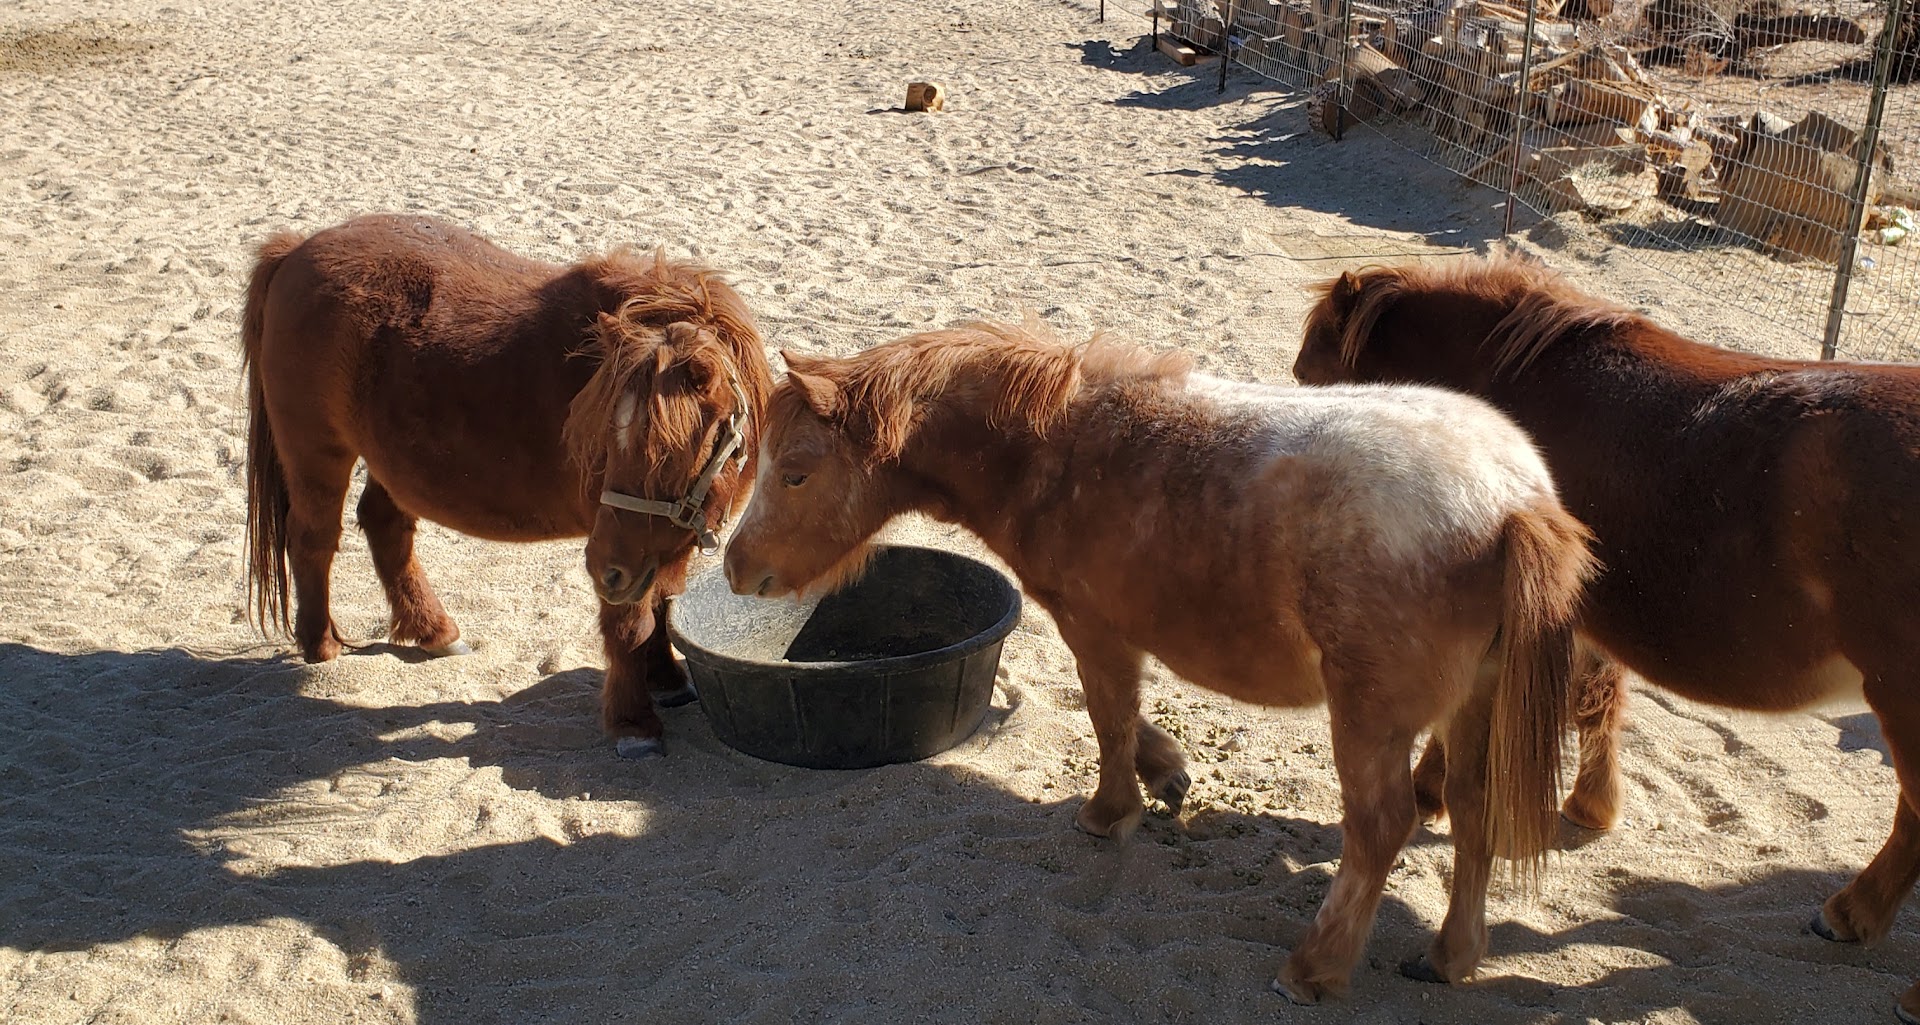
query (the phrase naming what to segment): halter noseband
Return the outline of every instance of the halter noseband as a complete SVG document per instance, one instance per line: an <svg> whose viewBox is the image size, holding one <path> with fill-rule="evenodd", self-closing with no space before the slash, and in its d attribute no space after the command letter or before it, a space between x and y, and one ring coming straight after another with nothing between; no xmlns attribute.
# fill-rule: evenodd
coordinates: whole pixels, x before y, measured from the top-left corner
<svg viewBox="0 0 1920 1025"><path fill-rule="evenodd" d="M712 555L719 550L718 532L725 527L724 509L718 523L708 525L704 513L706 499L713 483L729 461L733 461L743 468L749 456L744 446L746 425L748 421L747 399L736 378L729 373L729 382L736 404L715 441L713 452L683 497L676 502L643 499L609 489L602 491L600 504L619 509L663 517L675 526L692 531L703 554Z"/></svg>

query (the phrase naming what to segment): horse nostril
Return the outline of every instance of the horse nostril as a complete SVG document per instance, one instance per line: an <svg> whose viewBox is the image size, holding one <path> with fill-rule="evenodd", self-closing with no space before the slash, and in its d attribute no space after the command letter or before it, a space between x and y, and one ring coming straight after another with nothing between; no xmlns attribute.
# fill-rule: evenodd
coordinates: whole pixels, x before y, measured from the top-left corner
<svg viewBox="0 0 1920 1025"><path fill-rule="evenodd" d="M617 566L608 566L601 575L601 582L606 594L618 594L624 590L629 580L629 575L624 568Z"/></svg>

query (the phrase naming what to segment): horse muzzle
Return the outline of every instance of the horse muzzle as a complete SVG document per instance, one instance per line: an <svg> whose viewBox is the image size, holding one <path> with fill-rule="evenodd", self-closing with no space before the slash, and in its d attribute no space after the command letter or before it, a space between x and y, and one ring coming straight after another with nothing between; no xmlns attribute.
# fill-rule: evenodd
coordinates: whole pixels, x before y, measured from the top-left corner
<svg viewBox="0 0 1920 1025"><path fill-rule="evenodd" d="M652 557L637 574L616 563L611 563L603 569L594 582L596 591L601 600L612 605L630 605L644 598L650 590L658 574L659 560Z"/></svg>

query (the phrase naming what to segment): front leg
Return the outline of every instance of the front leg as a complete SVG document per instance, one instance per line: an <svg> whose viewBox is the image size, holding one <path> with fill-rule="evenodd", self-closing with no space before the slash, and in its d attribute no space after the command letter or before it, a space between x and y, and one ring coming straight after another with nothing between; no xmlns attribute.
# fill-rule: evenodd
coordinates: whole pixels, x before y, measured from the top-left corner
<svg viewBox="0 0 1920 1025"><path fill-rule="evenodd" d="M623 758L643 758L664 754L663 725L653 703L649 680L649 646L656 634L664 635L654 612L648 605L613 605L602 602L600 618L607 668L602 690L601 717L603 732L616 739L616 749Z"/></svg>
<svg viewBox="0 0 1920 1025"><path fill-rule="evenodd" d="M1138 765L1139 684L1143 660L1142 654L1109 632L1083 627L1069 619L1060 621L1062 635L1074 655L1100 752L1099 782L1095 794L1076 814L1076 826L1091 835L1123 841L1143 818L1144 804L1137 775Z"/></svg>
<svg viewBox="0 0 1920 1025"><path fill-rule="evenodd" d="M698 700L685 667L673 656L669 633L665 628L667 604L665 597L659 597L653 606L654 629L643 645L644 680L656 706L664 708L678 707Z"/></svg>

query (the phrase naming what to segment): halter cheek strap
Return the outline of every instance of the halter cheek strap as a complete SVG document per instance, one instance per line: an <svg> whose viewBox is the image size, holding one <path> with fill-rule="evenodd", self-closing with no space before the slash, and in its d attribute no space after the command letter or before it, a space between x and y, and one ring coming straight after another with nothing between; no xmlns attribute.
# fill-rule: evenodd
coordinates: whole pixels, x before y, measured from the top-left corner
<svg viewBox="0 0 1920 1025"><path fill-rule="evenodd" d="M716 439L713 451L686 493L678 501L670 502L640 498L609 489L602 491L599 502L609 507L665 518L675 526L692 531L703 554L712 555L719 550L718 532L725 527L724 510L718 522L709 524L705 516L706 500L714 482L730 461L744 468L748 455L745 449L745 430L749 419L746 397L737 380L730 373L729 382L736 405Z"/></svg>

